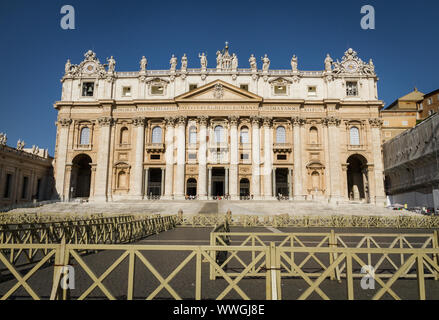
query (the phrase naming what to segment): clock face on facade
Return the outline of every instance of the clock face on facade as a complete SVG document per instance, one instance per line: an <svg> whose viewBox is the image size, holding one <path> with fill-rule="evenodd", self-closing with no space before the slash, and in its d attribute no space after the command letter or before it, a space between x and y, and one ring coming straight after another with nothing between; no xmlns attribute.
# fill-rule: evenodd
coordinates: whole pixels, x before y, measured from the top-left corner
<svg viewBox="0 0 439 320"><path fill-rule="evenodd" d="M351 62L347 62L345 66L347 72L353 73L356 72L358 67L356 63L352 61Z"/></svg>
<svg viewBox="0 0 439 320"><path fill-rule="evenodd" d="M94 73L96 68L94 63L88 63L84 65L83 70L84 73Z"/></svg>

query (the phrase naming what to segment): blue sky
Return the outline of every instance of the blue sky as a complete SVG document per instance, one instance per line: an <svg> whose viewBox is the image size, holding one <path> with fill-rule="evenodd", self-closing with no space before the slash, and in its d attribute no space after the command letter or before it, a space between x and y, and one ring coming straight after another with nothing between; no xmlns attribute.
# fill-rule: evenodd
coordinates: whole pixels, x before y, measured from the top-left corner
<svg viewBox="0 0 439 320"><path fill-rule="evenodd" d="M352 46L363 60L374 59L379 79L379 96L387 105L416 87L425 93L438 89L439 31L439 2L434 0L402 1L359 1L353 0L315 1L242 1L163 1L43 0L28 1L16 0L1 0L0 5L0 91L1 95L0 132L8 133L8 144L14 146L19 138L25 139L27 146L38 145L54 153L56 112L52 104L61 98L61 84L66 58L78 65L87 49L94 49L102 63L112 54L117 62L116 71L137 71L142 54L148 57L149 69L168 69L171 53L179 56L187 52L190 67L199 67L198 52L207 52L209 66L213 66L216 52L228 40L232 52L237 53L241 67L248 67L248 58L252 52L258 58L267 53L271 60L271 69L291 68L289 62L293 53L298 56L300 70L322 70L326 53L330 53L334 60L341 58L345 50ZM76 10L76 30L64 30L60 28L61 6L69 4ZM361 30L361 8L365 4L373 5L376 11L376 30Z"/></svg>

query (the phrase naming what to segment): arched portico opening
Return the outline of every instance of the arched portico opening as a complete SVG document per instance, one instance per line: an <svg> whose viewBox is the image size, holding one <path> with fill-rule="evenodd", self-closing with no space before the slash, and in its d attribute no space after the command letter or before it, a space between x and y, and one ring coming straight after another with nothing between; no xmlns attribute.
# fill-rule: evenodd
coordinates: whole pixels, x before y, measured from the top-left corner
<svg viewBox="0 0 439 320"><path fill-rule="evenodd" d="M240 199L243 200L248 199L250 196L250 183L248 179L246 178L244 178L240 180Z"/></svg>
<svg viewBox="0 0 439 320"><path fill-rule="evenodd" d="M347 171L347 178L348 196L351 201L365 201L369 202L369 188L368 179L367 160L361 155L356 154L349 157L347 161L348 166Z"/></svg>
<svg viewBox="0 0 439 320"><path fill-rule="evenodd" d="M197 196L197 180L193 178L191 178L187 180L186 189L186 195L189 197L193 198Z"/></svg>
<svg viewBox="0 0 439 320"><path fill-rule="evenodd" d="M72 162L72 166L70 190L70 198L90 198L91 178L91 166L92 160L89 155L84 154L80 154L74 158Z"/></svg>

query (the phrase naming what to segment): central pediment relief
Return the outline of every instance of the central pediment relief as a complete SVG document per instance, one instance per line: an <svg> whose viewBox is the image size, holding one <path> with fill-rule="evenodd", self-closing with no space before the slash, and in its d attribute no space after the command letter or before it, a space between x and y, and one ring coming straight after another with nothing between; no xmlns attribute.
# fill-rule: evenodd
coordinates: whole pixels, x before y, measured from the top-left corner
<svg viewBox="0 0 439 320"><path fill-rule="evenodd" d="M218 102L255 102L257 103L262 101L262 97L259 96L220 80L217 80L179 96L175 98L175 102L204 102L202 101L211 102L213 101Z"/></svg>

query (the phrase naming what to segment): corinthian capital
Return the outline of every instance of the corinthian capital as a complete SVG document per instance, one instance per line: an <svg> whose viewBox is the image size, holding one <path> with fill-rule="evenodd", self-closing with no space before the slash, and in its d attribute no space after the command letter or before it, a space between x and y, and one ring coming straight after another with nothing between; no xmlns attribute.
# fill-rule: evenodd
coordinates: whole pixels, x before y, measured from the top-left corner
<svg viewBox="0 0 439 320"><path fill-rule="evenodd" d="M133 119L133 125L136 127L144 126L145 124L145 118L141 117L138 117Z"/></svg>
<svg viewBox="0 0 439 320"><path fill-rule="evenodd" d="M369 119L369 122L372 128L381 128L383 124L383 121L382 120L378 118L373 118L375 119Z"/></svg>
<svg viewBox="0 0 439 320"><path fill-rule="evenodd" d="M187 121L187 117L185 116L181 116L177 117L177 122L179 126L185 126Z"/></svg>
<svg viewBox="0 0 439 320"><path fill-rule="evenodd" d="M333 116L329 117L327 117L323 119L322 123L326 126L339 126L341 122L341 120L340 119Z"/></svg>
<svg viewBox="0 0 439 320"><path fill-rule="evenodd" d="M260 125L260 121L262 119L258 116L251 116L250 119L253 126L258 126Z"/></svg>
<svg viewBox="0 0 439 320"><path fill-rule="evenodd" d="M103 117L98 119L98 123L100 127L104 127L111 126L113 122L113 119L110 117Z"/></svg>
<svg viewBox="0 0 439 320"><path fill-rule="evenodd" d="M237 116L229 116L229 122L231 126L237 126L239 121L239 117Z"/></svg>
<svg viewBox="0 0 439 320"><path fill-rule="evenodd" d="M206 116L198 116L197 118L199 122L200 125L203 126L207 126L208 122L208 117Z"/></svg>
<svg viewBox="0 0 439 320"><path fill-rule="evenodd" d="M173 117L167 117L165 118L166 126L170 127L169 126L173 127L175 123L175 118Z"/></svg>
<svg viewBox="0 0 439 320"><path fill-rule="evenodd" d="M270 117L264 117L263 120L263 126L268 127L270 127L272 124L273 119Z"/></svg>
<svg viewBox="0 0 439 320"><path fill-rule="evenodd" d="M72 122L72 120L71 119L63 118L58 120L58 124L62 127L69 127Z"/></svg>
<svg viewBox="0 0 439 320"><path fill-rule="evenodd" d="M305 124L306 122L306 120L305 119L298 116L291 118L291 122L293 126L301 126Z"/></svg>

